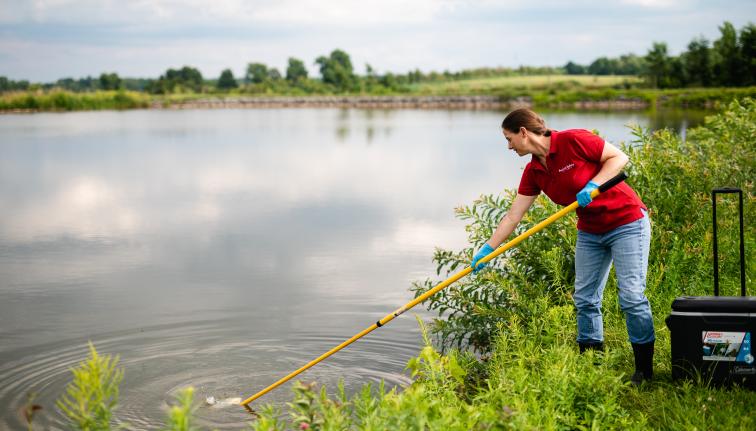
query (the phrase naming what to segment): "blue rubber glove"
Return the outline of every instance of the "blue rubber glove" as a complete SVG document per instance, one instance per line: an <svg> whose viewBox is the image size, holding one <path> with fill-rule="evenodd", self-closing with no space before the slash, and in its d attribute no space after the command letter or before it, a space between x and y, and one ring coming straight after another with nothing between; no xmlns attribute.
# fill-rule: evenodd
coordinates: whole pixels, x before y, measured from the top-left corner
<svg viewBox="0 0 756 431"><path fill-rule="evenodd" d="M477 273L481 269L485 267L489 263L483 263L477 264L478 261L494 251L494 249L486 242L483 247L474 255L471 266L473 269L473 273Z"/></svg>
<svg viewBox="0 0 756 431"><path fill-rule="evenodd" d="M589 181L585 186L576 196L578 203L580 207L584 207L591 203L592 199L591 194L593 190L597 189L600 186L592 181Z"/></svg>

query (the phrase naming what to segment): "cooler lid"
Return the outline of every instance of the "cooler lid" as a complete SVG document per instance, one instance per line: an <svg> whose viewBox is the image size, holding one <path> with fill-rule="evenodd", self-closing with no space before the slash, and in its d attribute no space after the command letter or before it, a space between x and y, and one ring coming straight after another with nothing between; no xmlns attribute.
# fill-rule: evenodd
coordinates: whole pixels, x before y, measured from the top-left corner
<svg viewBox="0 0 756 431"><path fill-rule="evenodd" d="M675 299L672 304L672 311L702 312L756 313L756 296L683 296Z"/></svg>

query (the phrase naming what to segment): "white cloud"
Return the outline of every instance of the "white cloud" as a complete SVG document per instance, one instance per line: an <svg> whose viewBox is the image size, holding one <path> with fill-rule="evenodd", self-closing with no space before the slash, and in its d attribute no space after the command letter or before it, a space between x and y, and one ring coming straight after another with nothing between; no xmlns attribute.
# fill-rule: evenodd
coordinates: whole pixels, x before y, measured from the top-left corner
<svg viewBox="0 0 756 431"><path fill-rule="evenodd" d="M331 0L327 2L316 0L261 0L255 1L233 0L217 0L210 2L203 0L136 0L130 1L98 0L33 0L29 2L3 1L5 13L0 16L4 22L64 22L93 24L115 22L179 22L185 24L213 21L221 21L225 23L250 23L254 22L284 24L328 24L357 25L369 23L411 23L428 22L440 12L452 10L462 2L455 0L367 0L360 1L346 0Z"/></svg>
<svg viewBox="0 0 756 431"><path fill-rule="evenodd" d="M670 8L679 6L683 6L687 2L683 0L622 0L620 3L633 6L639 6L647 8L657 9Z"/></svg>
<svg viewBox="0 0 756 431"><path fill-rule="evenodd" d="M741 1L726 5L688 0L612 0L599 3L583 0L567 3L552 0L530 3L519 1L423 0L367 0L359 2L348 0L321 1L311 0L220 0L216 1L136 0L132 1L48 0L17 1L0 0L0 60L4 67L2 74L16 80L51 81L68 76L80 77L112 70L126 77L157 77L169 67L192 65L208 77L217 77L222 69L229 67L239 76L248 62L258 61L283 70L289 56L305 60L313 76L318 76L312 61L336 48L347 50L358 73L363 73L366 62L380 73L389 71L399 73L415 69L440 71L489 66L560 65L570 60L586 64L601 56L616 56L630 52L643 55L654 41L666 41L672 52L679 52L699 33L712 40L718 36L717 26L726 20L741 28L756 11L756 2Z"/></svg>

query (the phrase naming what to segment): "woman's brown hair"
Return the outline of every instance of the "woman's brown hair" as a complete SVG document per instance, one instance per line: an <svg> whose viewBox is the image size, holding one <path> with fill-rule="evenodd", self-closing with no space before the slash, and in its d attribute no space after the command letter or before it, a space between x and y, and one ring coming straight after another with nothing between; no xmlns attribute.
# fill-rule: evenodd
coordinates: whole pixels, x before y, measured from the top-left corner
<svg viewBox="0 0 756 431"><path fill-rule="evenodd" d="M502 122L502 128L510 132L515 133L519 132L520 128L523 127L527 130L538 135L549 136L551 135L551 129L546 128L544 120L535 112L526 108L522 108L510 112Z"/></svg>

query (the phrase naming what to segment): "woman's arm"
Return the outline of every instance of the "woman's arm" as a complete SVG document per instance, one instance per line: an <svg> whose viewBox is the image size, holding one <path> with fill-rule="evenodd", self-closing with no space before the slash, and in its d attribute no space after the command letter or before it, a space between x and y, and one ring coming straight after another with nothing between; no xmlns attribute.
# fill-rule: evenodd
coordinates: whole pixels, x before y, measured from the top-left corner
<svg viewBox="0 0 756 431"><path fill-rule="evenodd" d="M532 204L537 196L530 196L519 194L517 194L511 205L510 209L500 221L498 226L490 238L487 242L491 247L495 249L509 237Z"/></svg>
<svg viewBox="0 0 756 431"><path fill-rule="evenodd" d="M591 180L596 184L601 185L618 174L627 163L629 159L627 155L618 148L607 142L605 142L600 161L601 163L601 168L598 174Z"/></svg>

